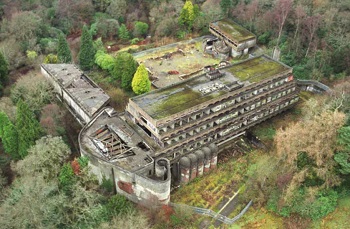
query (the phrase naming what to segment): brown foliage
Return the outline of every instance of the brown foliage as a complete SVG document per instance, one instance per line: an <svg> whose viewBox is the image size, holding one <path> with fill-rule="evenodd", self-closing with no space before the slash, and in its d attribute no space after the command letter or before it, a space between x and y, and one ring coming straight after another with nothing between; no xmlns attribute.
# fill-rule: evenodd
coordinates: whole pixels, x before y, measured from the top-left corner
<svg viewBox="0 0 350 229"><path fill-rule="evenodd" d="M58 105L54 104L49 104L44 107L43 108L41 112L40 124L48 135L55 136L57 136L61 134L59 130L62 129L64 112Z"/></svg>
<svg viewBox="0 0 350 229"><path fill-rule="evenodd" d="M288 196L292 194L293 190L299 186L305 179L307 175L312 171L305 167L302 171L298 171L297 166L297 157L300 152L305 152L314 163L313 169L318 177L325 181L324 187L331 187L339 183L339 179L333 171L335 164L333 159L337 133L337 130L345 123L345 115L337 110L333 111L325 109L325 105L314 100L311 100L308 107L306 109L305 119L296 123L292 123L286 129L280 129L276 132L275 141L277 157L290 168L295 171L294 175L288 187L286 194Z"/></svg>
<svg viewBox="0 0 350 229"><path fill-rule="evenodd" d="M71 163L72 168L75 175L79 175L81 171L80 170L80 166L77 160L78 159L74 159Z"/></svg>

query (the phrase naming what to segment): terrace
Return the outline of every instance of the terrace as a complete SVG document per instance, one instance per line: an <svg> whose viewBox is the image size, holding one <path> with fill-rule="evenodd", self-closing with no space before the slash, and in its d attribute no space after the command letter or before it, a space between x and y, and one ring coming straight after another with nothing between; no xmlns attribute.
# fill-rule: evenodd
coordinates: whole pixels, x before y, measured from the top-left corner
<svg viewBox="0 0 350 229"><path fill-rule="evenodd" d="M220 59L212 56L203 52L203 45L202 45L204 37L200 37L192 40L180 42L148 50L134 54L134 58L140 63L143 63L147 68L150 73L150 78L151 76L153 86L157 88L162 88L203 73L202 71L203 67L208 66L216 65L220 63Z"/></svg>
<svg viewBox="0 0 350 229"><path fill-rule="evenodd" d="M151 117L156 120L158 120L194 107L212 99L216 98L247 85L253 83L257 83L265 79L291 70L289 67L266 56L259 56L235 64L229 67L223 68L218 72L215 72L213 75L203 74L164 88L130 99L133 101Z"/></svg>

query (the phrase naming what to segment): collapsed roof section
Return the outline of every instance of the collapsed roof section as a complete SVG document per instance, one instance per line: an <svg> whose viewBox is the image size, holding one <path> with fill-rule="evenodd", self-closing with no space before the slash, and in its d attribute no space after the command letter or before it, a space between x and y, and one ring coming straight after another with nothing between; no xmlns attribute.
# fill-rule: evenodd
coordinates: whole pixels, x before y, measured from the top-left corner
<svg viewBox="0 0 350 229"><path fill-rule="evenodd" d="M155 160L151 157L154 151L143 140L119 115L114 112L113 108L105 108L95 119L82 129L79 139L80 143L80 147L82 147L84 151L88 152L98 158L131 172L144 168Z"/></svg>

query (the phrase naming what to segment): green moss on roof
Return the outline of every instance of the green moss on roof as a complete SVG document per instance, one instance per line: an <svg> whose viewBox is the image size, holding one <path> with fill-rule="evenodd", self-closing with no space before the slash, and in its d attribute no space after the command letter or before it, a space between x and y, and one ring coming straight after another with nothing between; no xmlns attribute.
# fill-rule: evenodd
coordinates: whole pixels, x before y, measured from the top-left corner
<svg viewBox="0 0 350 229"><path fill-rule="evenodd" d="M242 62L231 67L225 70L231 73L241 81L248 81L252 83L255 83L279 73L283 72L290 69L286 66L280 63L268 58L264 56L260 56L260 57L255 58Z"/></svg>
<svg viewBox="0 0 350 229"><path fill-rule="evenodd" d="M191 89L186 89L181 92L182 93L176 94L174 94L170 96L165 100L157 105L156 104L155 110L156 114L154 115L156 119L158 119L166 117L172 114L175 114L185 109L190 108L194 106L202 103L214 97L215 96L208 95L210 96L202 96L202 94Z"/></svg>
<svg viewBox="0 0 350 229"><path fill-rule="evenodd" d="M231 20L227 19L225 19L213 23L213 24L226 34L230 36L231 38L232 39L240 42L248 39L256 37L255 36L255 35L249 31Z"/></svg>

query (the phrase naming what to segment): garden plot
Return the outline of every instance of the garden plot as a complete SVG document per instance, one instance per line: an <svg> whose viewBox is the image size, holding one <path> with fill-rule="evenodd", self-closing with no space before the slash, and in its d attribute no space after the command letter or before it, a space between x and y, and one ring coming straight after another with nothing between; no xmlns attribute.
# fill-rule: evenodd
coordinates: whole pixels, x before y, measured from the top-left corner
<svg viewBox="0 0 350 229"><path fill-rule="evenodd" d="M204 53L202 43L204 37L200 37L192 40L180 42L148 50L134 54L134 58L140 63L144 64L150 73L153 85L158 88L169 86L180 81L203 73L202 69L206 66L219 64L220 59L214 57L209 54Z"/></svg>

